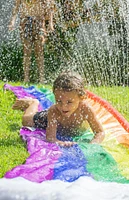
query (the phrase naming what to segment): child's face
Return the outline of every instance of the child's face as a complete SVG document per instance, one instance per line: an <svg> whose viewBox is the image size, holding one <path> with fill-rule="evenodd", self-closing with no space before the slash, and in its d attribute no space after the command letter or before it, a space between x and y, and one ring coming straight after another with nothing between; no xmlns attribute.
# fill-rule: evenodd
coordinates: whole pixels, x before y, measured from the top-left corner
<svg viewBox="0 0 129 200"><path fill-rule="evenodd" d="M61 90L56 90L55 93L56 105L57 109L61 112L62 116L66 117L70 117L72 113L73 114L75 112L78 107L81 100L77 92L76 91L72 91L68 92Z"/></svg>

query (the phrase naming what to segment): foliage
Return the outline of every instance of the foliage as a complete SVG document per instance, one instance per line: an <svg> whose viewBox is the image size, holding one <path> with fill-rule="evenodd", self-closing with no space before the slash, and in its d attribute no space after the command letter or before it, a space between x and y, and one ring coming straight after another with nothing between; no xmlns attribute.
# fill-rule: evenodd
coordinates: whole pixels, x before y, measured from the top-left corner
<svg viewBox="0 0 129 200"><path fill-rule="evenodd" d="M128 69L129 63L128 59L129 55L129 48L127 28L127 24L123 14L122 16L120 10L121 8L120 1L116 0L104 0L96 1L88 6L84 5L84 1L82 0L79 1L57 0L57 13L55 17L55 31L49 34L48 38L44 46L44 62L45 74L46 82L51 83L57 74L63 69L70 68L74 69L78 71L82 74L83 73L85 78L90 85L98 86L101 85L129 85L129 76ZM14 33L14 37L10 40L2 43L0 55L0 79L3 80L14 81L23 80L23 68L22 63L23 55L22 46L19 41L15 38L16 33ZM91 40L90 44L84 40L80 47L76 47L76 43L78 39L78 34L79 25L85 23L91 27L97 25L98 23L102 24L104 21L104 26L106 25L108 28L108 35L104 37L104 41L100 38L95 36ZM31 68L30 81L37 83L38 77L37 68L34 55L32 52L32 63ZM125 6L124 11L126 15L127 10L126 1L124 0L122 5ZM107 40L112 40L112 46L108 47ZM90 35L83 35L84 39L88 36L90 39Z"/></svg>
<svg viewBox="0 0 129 200"><path fill-rule="evenodd" d="M44 63L46 80L49 82L56 72L57 71L61 68L62 62L64 67L66 62L72 54L73 49L72 48L73 44L75 41L75 37L77 29L69 28L65 32L58 26L56 26L55 32L50 34L46 43L44 46ZM19 81L23 80L23 64L22 66L23 54L22 45L17 41L15 37L15 32L14 34L14 38L7 42L3 42L1 46L0 59L0 78L1 80L12 81ZM37 82L37 68L36 66L34 53L32 51L32 61L30 78L31 82Z"/></svg>
<svg viewBox="0 0 129 200"><path fill-rule="evenodd" d="M51 82L50 78L51 79L53 80L56 73L62 69L67 63L69 59L73 54L73 44L74 44L76 40L76 36L77 28L69 28L65 31L64 31L60 28L62 27L56 26L55 32L49 35L47 43L45 44L44 51L44 55L45 73L46 79L49 79L49 83Z"/></svg>
<svg viewBox="0 0 129 200"><path fill-rule="evenodd" d="M105 20L106 24L108 24L108 33L111 39L113 38L114 40L114 48L111 56L111 53L106 50L105 52L108 59L104 59L109 67L106 67L106 75L111 82L106 82L106 84L115 85L129 85L129 81L128 68L129 63L128 59L129 55L129 50L128 33L127 29L128 29L127 19L128 11L127 1L125 0L121 1L117 0L100 0L98 4L98 0L93 6L93 9L96 14L95 15L95 19L98 21ZM112 61L114 60L115 62Z"/></svg>
<svg viewBox="0 0 129 200"><path fill-rule="evenodd" d="M23 76L22 61L23 56L22 52L22 48L20 44L13 39L12 41L6 42L6 41L2 43L1 47L0 58L0 79L3 80L13 80L17 81L18 80L22 80Z"/></svg>

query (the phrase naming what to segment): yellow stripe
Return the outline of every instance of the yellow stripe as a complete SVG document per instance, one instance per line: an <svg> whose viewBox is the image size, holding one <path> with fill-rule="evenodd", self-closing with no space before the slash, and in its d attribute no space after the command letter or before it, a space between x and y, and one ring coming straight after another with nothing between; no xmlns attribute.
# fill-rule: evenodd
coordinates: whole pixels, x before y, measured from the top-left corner
<svg viewBox="0 0 129 200"><path fill-rule="evenodd" d="M121 144L120 145L114 137L114 139L110 139L109 141L109 138L110 134L108 134L107 136L106 134L105 140L101 143L103 144L101 144L106 151L111 154L116 162L117 162L118 166L119 169L121 174L128 179L129 179L129 148L128 148Z"/></svg>

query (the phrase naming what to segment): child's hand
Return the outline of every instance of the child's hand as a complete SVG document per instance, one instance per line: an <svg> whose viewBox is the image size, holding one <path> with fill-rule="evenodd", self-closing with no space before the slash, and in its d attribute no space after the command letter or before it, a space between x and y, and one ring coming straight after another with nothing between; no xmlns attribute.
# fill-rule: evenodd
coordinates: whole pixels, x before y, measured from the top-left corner
<svg viewBox="0 0 129 200"><path fill-rule="evenodd" d="M44 36L40 35L42 45L44 45L44 44L46 41L47 40Z"/></svg>
<svg viewBox="0 0 129 200"><path fill-rule="evenodd" d="M58 141L55 143L63 147L70 147L74 145L75 143L76 145L76 142L64 141Z"/></svg>
<svg viewBox="0 0 129 200"><path fill-rule="evenodd" d="M39 31L39 33L42 43L42 45L46 42L47 38L47 33L45 29L41 28Z"/></svg>
<svg viewBox="0 0 129 200"><path fill-rule="evenodd" d="M14 15L11 20L8 26L9 30L12 31L16 28L15 27L16 15Z"/></svg>
<svg viewBox="0 0 129 200"><path fill-rule="evenodd" d="M105 133L103 132L99 132L101 133L96 134L94 139L89 143L94 144L96 143L99 144L103 141L105 137Z"/></svg>
<svg viewBox="0 0 129 200"><path fill-rule="evenodd" d="M15 28L14 24L12 23L11 23L8 25L9 31L13 31Z"/></svg>

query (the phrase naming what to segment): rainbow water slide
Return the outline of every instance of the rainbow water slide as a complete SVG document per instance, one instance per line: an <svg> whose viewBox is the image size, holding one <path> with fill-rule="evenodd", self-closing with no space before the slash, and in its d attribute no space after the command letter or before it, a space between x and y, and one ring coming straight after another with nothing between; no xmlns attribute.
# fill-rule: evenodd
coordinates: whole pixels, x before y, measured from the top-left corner
<svg viewBox="0 0 129 200"><path fill-rule="evenodd" d="M47 142L45 138L45 130L37 129L31 129L28 127L21 127L20 134L27 144L27 149L29 153L29 157L26 159L25 163L18 166L7 172L4 177L8 179L12 179L17 177L21 177L30 181L40 183L47 180L61 180L67 182L72 182L76 180L81 177L90 177L98 181L110 182L125 183L129 183L129 147L128 149L129 141L129 123L122 117L120 113L116 110L106 101L97 96L89 91L87 91L88 99L87 99L89 103L93 108L96 113L97 117L102 125L105 131L106 135L105 140L100 144L89 144L86 139L90 134L88 131L83 137L73 138L64 138L67 139L74 139L78 142L73 146L68 148L64 147L61 147L56 144ZM14 93L17 98L35 98L39 100L40 104L39 111L49 108L54 102L54 97L51 91L47 89L39 88L33 86L26 88L22 86L12 86L8 84L5 84L4 89L10 90Z"/></svg>

